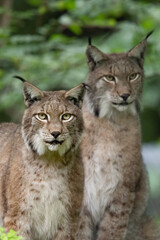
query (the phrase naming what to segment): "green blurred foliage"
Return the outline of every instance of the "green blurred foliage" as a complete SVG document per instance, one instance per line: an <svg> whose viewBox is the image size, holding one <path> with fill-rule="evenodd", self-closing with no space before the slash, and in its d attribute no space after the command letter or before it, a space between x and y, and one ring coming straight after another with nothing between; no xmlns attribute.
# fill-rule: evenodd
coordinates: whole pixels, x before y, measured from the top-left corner
<svg viewBox="0 0 160 240"><path fill-rule="evenodd" d="M22 240L23 238L22 237L17 235L17 234L14 230L10 230L7 234L5 233L3 228L0 228L0 239L3 240Z"/></svg>
<svg viewBox="0 0 160 240"><path fill-rule="evenodd" d="M159 1L109 0L92 0L90 1L82 0L11 0L12 4L10 8L1 5L0 10L0 17L6 16L9 20L9 25L0 25L0 44L1 48L0 53L0 121L20 121L21 116L24 109L23 99L21 87L21 83L12 76L19 75L36 85L43 90L69 88L74 86L81 82L84 82L87 75L88 68L85 59L85 51L87 44L87 39L89 35L93 37L93 44L97 46L106 53L127 51L143 39L150 30L155 30L149 39L146 53L144 90L142 102L144 111L142 113L143 141L160 141L160 74L159 66L160 54L160 16L160 5Z"/></svg>

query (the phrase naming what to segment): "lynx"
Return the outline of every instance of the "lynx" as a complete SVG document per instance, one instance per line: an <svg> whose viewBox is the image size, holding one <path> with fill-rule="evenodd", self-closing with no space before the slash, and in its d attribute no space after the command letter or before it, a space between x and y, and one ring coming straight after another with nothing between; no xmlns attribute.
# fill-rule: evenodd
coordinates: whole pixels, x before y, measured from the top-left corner
<svg viewBox="0 0 160 240"><path fill-rule="evenodd" d="M83 122L81 110L82 100L85 88L85 85L81 84L74 88L68 91L42 91L31 84L24 80L23 85L24 98L26 106L26 109L23 116L22 125L17 125L13 123L2 123L0 126L0 226L4 227L6 231L13 229L19 232L24 240L61 240L74 239L74 234L77 227L83 192L83 169L80 158L79 145L83 128Z"/></svg>
<svg viewBox="0 0 160 240"><path fill-rule="evenodd" d="M138 115L142 90L144 72L143 71L144 55L149 33L146 38L126 53L119 53L105 54L89 42L86 53L90 71L88 75L87 82L91 88L85 95L83 108L84 122L85 129L82 139L82 155L85 171L85 185L83 205L77 238L79 240L158 240L160 237L157 228L152 219L147 216L146 212L149 190L148 179L145 167L142 160L141 151L141 130L139 116Z"/></svg>

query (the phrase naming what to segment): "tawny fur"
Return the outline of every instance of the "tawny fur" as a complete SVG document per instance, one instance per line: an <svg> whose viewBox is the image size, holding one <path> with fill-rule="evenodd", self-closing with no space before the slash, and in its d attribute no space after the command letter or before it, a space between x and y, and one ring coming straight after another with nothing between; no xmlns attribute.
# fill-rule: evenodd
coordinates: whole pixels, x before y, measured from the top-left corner
<svg viewBox="0 0 160 240"><path fill-rule="evenodd" d="M153 220L148 217L146 213L149 191L148 177L142 160L141 151L141 130L138 112L143 82L143 71L144 53L147 39L145 39L134 48L127 53L111 54L103 54L100 50L93 46L88 46L87 53L87 58L90 70L87 81L91 88L86 94L83 107L83 112L85 128L81 145L82 155L85 171L85 185L83 205L79 227L76 240L158 240L160 237L157 227Z"/></svg>
<svg viewBox="0 0 160 240"><path fill-rule="evenodd" d="M69 91L43 92L31 85L25 82L24 87L25 102L27 106L23 118L22 125L17 125L13 123L4 123L0 125L0 225L4 227L6 232L12 229L17 230L24 240L52 240L73 239L77 226L83 191L83 170L78 145L80 141L83 125L80 103L82 99L84 90L84 86L79 86ZM61 117L63 113L71 113L74 117L70 121L62 122ZM55 140L51 133L58 130L60 134L56 139L60 141L65 141L61 144L51 144ZM38 113L46 113L49 119L43 122L36 118ZM76 99L76 105L73 103Z"/></svg>

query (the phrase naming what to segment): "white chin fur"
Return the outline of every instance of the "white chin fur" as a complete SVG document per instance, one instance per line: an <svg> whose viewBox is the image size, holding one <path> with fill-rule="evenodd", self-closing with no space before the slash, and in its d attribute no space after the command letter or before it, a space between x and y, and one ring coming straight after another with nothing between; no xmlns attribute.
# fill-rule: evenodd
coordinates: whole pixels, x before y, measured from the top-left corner
<svg viewBox="0 0 160 240"><path fill-rule="evenodd" d="M121 112L127 112L133 114L131 115L135 115L136 114L136 110L135 103L131 103L131 104L125 106L119 105L112 105L113 107L114 108Z"/></svg>
<svg viewBox="0 0 160 240"><path fill-rule="evenodd" d="M102 118L106 116L108 116L110 118L114 115L116 114L116 116L118 112L125 113L129 113L133 115L137 114L136 113L136 109L135 102L134 102L131 104L125 106L119 105L114 105L109 102L107 102L104 100L102 101L101 102L99 117Z"/></svg>
<svg viewBox="0 0 160 240"><path fill-rule="evenodd" d="M127 104L126 106L120 105L114 105L113 103L113 107L117 109L119 111L126 111L129 107Z"/></svg>
<svg viewBox="0 0 160 240"><path fill-rule="evenodd" d="M36 151L38 155L43 155L47 150L48 149L50 151L55 152L53 151L58 151L58 152L61 156L63 155L70 149L71 145L71 139L69 136L60 146L59 144L55 145L47 144L42 140L38 134L36 134L33 138L33 146Z"/></svg>
<svg viewBox="0 0 160 240"><path fill-rule="evenodd" d="M59 144L55 145L47 144L47 147L49 151L58 151L61 156L65 154L70 148L71 146L71 142L70 138L67 138L60 146Z"/></svg>
<svg viewBox="0 0 160 240"><path fill-rule="evenodd" d="M44 154L46 150L46 146L44 142L37 133L36 135L34 135L32 142L33 142L33 146L36 151L38 155L43 155Z"/></svg>
<svg viewBox="0 0 160 240"><path fill-rule="evenodd" d="M58 144L56 145L47 144L47 147L49 151L57 151L59 146Z"/></svg>

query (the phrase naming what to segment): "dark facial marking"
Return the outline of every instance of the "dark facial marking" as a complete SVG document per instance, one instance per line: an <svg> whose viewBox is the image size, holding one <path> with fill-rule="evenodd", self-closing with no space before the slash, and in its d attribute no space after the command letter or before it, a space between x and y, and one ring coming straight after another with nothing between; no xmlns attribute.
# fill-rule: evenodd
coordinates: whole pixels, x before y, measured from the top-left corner
<svg viewBox="0 0 160 240"><path fill-rule="evenodd" d="M96 117L99 117L99 108L97 107L95 107L94 112Z"/></svg>
<svg viewBox="0 0 160 240"><path fill-rule="evenodd" d="M36 150L35 150L33 145L31 141L29 141L28 144L33 152L36 153Z"/></svg>

